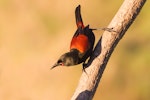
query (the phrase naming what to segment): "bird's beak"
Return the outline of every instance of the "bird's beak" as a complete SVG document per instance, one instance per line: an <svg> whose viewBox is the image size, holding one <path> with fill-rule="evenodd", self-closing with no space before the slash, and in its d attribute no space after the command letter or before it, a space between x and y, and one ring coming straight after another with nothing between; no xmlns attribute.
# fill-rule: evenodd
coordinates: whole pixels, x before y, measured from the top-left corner
<svg viewBox="0 0 150 100"><path fill-rule="evenodd" d="M57 63L55 64L50 68L51 70L56 67L60 65Z"/></svg>

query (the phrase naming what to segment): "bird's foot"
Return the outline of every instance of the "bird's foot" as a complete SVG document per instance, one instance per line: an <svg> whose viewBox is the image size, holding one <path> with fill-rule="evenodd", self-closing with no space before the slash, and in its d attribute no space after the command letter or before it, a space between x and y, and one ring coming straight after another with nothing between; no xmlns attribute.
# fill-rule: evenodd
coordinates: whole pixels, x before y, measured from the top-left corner
<svg viewBox="0 0 150 100"><path fill-rule="evenodd" d="M82 72L83 71L87 74L86 70L85 69L87 68L87 64L85 62L82 64L83 66Z"/></svg>

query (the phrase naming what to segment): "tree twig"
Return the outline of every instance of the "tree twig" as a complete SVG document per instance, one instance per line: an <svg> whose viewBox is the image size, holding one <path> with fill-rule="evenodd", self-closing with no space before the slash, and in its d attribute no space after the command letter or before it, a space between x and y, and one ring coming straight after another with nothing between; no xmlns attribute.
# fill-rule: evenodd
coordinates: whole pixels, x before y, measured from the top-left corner
<svg viewBox="0 0 150 100"><path fill-rule="evenodd" d="M106 65L113 51L116 46L127 30L135 19L139 13L141 9L146 1L147 0L125 0L120 8L116 14L113 19L108 26L108 28L113 28L114 31L111 32L105 31L95 47L94 52L90 59L88 63L88 68L86 68L86 74L84 71L82 74L79 82L75 92L71 99L72 100L91 100L93 97L97 88L101 78L104 70L105 70Z"/></svg>

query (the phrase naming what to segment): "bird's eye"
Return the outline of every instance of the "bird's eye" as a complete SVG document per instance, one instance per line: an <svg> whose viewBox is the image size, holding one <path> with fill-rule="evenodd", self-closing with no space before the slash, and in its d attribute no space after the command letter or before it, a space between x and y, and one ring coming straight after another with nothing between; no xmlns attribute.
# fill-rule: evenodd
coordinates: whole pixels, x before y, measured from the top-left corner
<svg viewBox="0 0 150 100"><path fill-rule="evenodd" d="M64 66L64 64L63 63L59 63L60 66Z"/></svg>
<svg viewBox="0 0 150 100"><path fill-rule="evenodd" d="M60 66L64 66L64 64L61 59L60 61L59 59L58 63Z"/></svg>
<svg viewBox="0 0 150 100"><path fill-rule="evenodd" d="M62 63L62 60L58 60L57 64L58 62L59 64Z"/></svg>

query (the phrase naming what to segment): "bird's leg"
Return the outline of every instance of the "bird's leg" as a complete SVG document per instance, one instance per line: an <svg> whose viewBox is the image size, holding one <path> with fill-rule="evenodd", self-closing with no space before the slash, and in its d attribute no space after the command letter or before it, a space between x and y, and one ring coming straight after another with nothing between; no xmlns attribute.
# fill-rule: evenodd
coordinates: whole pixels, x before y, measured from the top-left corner
<svg viewBox="0 0 150 100"><path fill-rule="evenodd" d="M115 28L95 28L91 30L102 30L110 32L115 32L117 31L113 30Z"/></svg>
<svg viewBox="0 0 150 100"><path fill-rule="evenodd" d="M87 67L87 63L83 62L82 66L83 64L83 69L82 70L87 74L86 70L85 70Z"/></svg>

